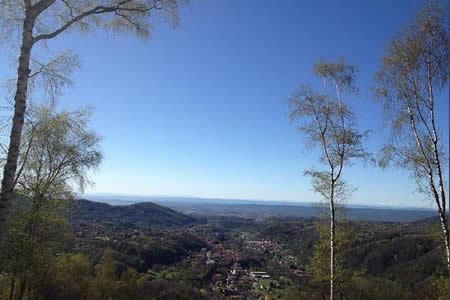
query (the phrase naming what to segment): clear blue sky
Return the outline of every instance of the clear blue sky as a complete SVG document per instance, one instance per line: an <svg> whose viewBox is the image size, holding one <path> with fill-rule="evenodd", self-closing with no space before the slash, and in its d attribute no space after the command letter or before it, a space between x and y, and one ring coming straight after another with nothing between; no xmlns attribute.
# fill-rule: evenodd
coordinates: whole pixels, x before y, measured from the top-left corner
<svg viewBox="0 0 450 300"><path fill-rule="evenodd" d="M349 99L358 115L361 128L374 130L367 146L374 153L386 136L379 108L371 102L370 87L388 39L411 23L424 2L416 0L386 1L238 1L194 0L180 11L181 26L176 30L161 21L155 21L152 39L144 41L132 36L114 36L102 32L86 35L67 35L49 43L49 51L72 49L81 57L82 67L74 74L75 86L64 91L60 101L62 107L73 108L88 104L96 107L91 126L103 137L102 146L105 159L100 169L91 176L96 185L87 192L144 195L184 195L208 197L269 200L312 201L319 199L311 190L309 179L302 176L304 170L319 165L316 152L305 150L302 138L287 118L286 97L301 83L317 81L311 74L312 64L320 58L331 59L345 56L348 62L358 65L360 71L357 79L360 95ZM406 173L392 169L387 171L356 165L345 170L344 177L358 189L349 203L423 206L430 207L431 203L422 201L422 196L415 194L415 184ZM439 114L441 130L448 136L448 90L440 98ZM4 78L13 73L13 69L1 74Z"/></svg>

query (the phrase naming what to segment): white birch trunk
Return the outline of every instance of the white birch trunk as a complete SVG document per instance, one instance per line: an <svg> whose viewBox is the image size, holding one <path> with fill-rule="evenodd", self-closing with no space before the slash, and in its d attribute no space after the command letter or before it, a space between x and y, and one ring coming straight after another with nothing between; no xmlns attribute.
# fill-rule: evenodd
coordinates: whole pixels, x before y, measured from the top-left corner
<svg viewBox="0 0 450 300"><path fill-rule="evenodd" d="M1 185L0 204L0 258L1 258L6 241L9 210L14 197L14 183L20 149L21 138L24 121L24 117L26 109L26 102L28 85L31 50L33 45L32 35L35 19L31 12L28 9L25 14L22 37L22 42L20 51L16 92L14 98L14 112L12 125L10 135L10 140L6 162L3 172L3 176Z"/></svg>
<svg viewBox="0 0 450 300"><path fill-rule="evenodd" d="M334 300L334 291L335 263L335 259L334 257L335 251L334 247L335 243L335 217L334 196L334 182L333 179L331 185L330 206L330 300Z"/></svg>

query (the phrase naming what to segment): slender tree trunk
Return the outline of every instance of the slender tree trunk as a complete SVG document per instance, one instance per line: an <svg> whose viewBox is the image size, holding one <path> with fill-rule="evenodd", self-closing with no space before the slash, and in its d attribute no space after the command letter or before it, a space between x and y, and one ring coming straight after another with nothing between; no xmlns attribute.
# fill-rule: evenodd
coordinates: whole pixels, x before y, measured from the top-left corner
<svg viewBox="0 0 450 300"><path fill-rule="evenodd" d="M448 299L450 300L450 234L446 217L446 210L443 211L443 216L441 216L441 224L444 234L444 239L446 250L447 266L449 279L448 277Z"/></svg>
<svg viewBox="0 0 450 300"><path fill-rule="evenodd" d="M427 62L427 83L429 103L429 111L433 135L432 137L433 143L434 160L437 168L437 172L439 185L441 206L442 210L440 213L440 217L441 225L444 236L444 240L446 253L448 274L449 278L448 285L448 299L450 300L450 235L446 213L446 197L440 159L439 155L438 144L438 137L435 123L434 108L434 98L432 80L430 69L431 61L430 63L430 58L428 55ZM436 201L440 201L437 198Z"/></svg>
<svg viewBox="0 0 450 300"><path fill-rule="evenodd" d="M332 180L331 185L330 206L330 300L334 299L334 275L335 264L335 260L334 256L335 252L334 245L335 247L335 216L334 195L334 180Z"/></svg>
<svg viewBox="0 0 450 300"><path fill-rule="evenodd" d="M9 295L8 299L11 300L13 300L15 287L15 275L13 275L11 282Z"/></svg>
<svg viewBox="0 0 450 300"><path fill-rule="evenodd" d="M450 234L448 228L447 226L447 228L445 238L445 242L447 258L447 266L449 278L448 281L448 299L450 300Z"/></svg>
<svg viewBox="0 0 450 300"><path fill-rule="evenodd" d="M21 138L24 121L24 117L26 109L26 103L29 73L31 51L33 44L32 34L35 21L35 18L31 11L26 9L23 27L22 39L22 43L20 51L16 91L14 99L14 112L6 163L3 170L3 175L1 187L0 202L0 260L2 256L6 242L8 217L11 204L14 197L14 183L20 149Z"/></svg>
<svg viewBox="0 0 450 300"><path fill-rule="evenodd" d="M448 286L448 299L450 300L450 234L446 220L446 211L439 212L440 214L440 218L441 228L443 232L444 236L444 241L446 253L446 260L448 273L449 277Z"/></svg>
<svg viewBox="0 0 450 300"><path fill-rule="evenodd" d="M437 151L437 145L435 145L435 162L438 167L438 171L439 185L441 197L441 211L439 212L440 218L441 227L444 237L444 242L446 253L446 260L448 272L449 279L448 284L448 299L450 300L450 233L448 225L447 215L446 208L446 202L445 193L440 163L439 157ZM437 203L440 199L436 199Z"/></svg>
<svg viewBox="0 0 450 300"><path fill-rule="evenodd" d="M25 294L26 284L26 276L23 276L20 287L19 292L18 298L16 299L20 300L23 300Z"/></svg>

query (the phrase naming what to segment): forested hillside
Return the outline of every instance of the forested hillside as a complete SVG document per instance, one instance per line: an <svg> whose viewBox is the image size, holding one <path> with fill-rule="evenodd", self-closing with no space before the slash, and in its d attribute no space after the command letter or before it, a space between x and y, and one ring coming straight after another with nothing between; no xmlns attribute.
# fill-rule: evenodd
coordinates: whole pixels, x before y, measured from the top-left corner
<svg viewBox="0 0 450 300"><path fill-rule="evenodd" d="M115 206L104 203L95 202L87 200L76 200L73 205L70 217L73 224L80 224L84 222L99 222L103 224L107 224L118 227L122 226L132 228L147 229L161 227L173 227L186 226L200 221L190 216L184 215L166 207L149 202L135 204L131 205Z"/></svg>

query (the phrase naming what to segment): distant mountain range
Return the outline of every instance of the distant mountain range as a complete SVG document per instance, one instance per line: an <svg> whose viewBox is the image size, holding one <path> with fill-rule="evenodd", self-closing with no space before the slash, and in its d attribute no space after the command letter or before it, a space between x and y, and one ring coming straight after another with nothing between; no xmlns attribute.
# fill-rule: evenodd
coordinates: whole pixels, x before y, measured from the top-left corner
<svg viewBox="0 0 450 300"><path fill-rule="evenodd" d="M240 204L277 205L290 206L316 207L317 203L304 201L305 202L297 201L286 201L264 200L224 199L226 198L206 198L186 196L165 196L163 195L147 196L125 195L119 194L85 194L83 198L95 201L107 203L114 205L120 205L137 203L142 202L152 202L170 206L170 203L176 202L174 203L217 204L231 205ZM372 205L360 204L347 204L347 208L356 208L381 209L396 210L394 209L407 210L434 211L434 209L421 207L407 206L384 205L370 204Z"/></svg>
<svg viewBox="0 0 450 300"><path fill-rule="evenodd" d="M97 217L105 216L111 218L119 217L125 220L138 220L142 222L148 222L148 218L151 218L151 224L157 225L160 220L163 224L188 224L190 216L219 215L224 215L256 218L261 217L318 217L320 213L318 208L314 204L308 203L277 202L263 201L241 200L208 199L184 197L147 197L98 195L90 197L91 200L112 204L104 207L99 202L97 212L89 212L91 218L97 213ZM408 208L367 207L361 206L351 206L346 209L347 218L354 220L374 221L393 222L411 222L436 216L436 212L430 209Z"/></svg>

